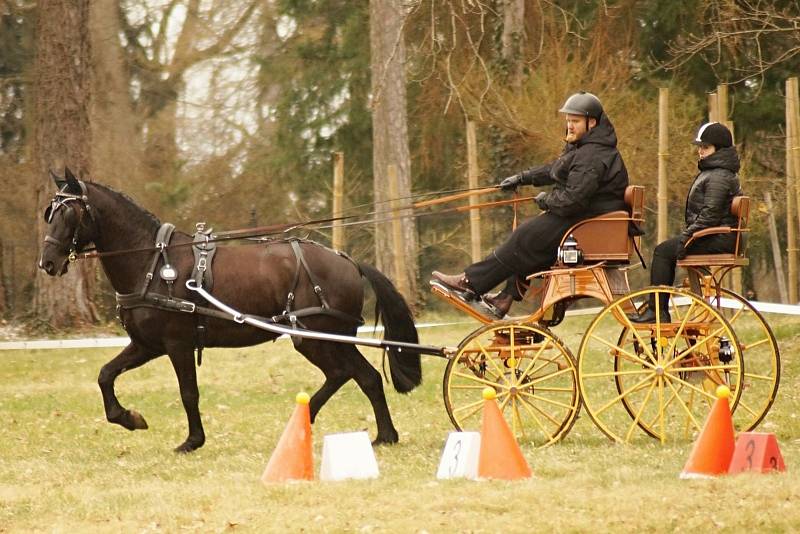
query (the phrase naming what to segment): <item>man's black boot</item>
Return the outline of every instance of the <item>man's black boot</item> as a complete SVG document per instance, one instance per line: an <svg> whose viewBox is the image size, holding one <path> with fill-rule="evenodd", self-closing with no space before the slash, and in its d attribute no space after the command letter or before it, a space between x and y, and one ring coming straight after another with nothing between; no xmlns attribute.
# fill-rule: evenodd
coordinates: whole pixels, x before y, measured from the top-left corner
<svg viewBox="0 0 800 534"><path fill-rule="evenodd" d="M653 292L651 293L649 299L646 309L643 312L634 314L629 314L628 317L633 323L642 324L656 323L655 301ZM659 293L659 322L666 323L672 322L669 311L669 293Z"/></svg>
<svg viewBox="0 0 800 534"><path fill-rule="evenodd" d="M487 295L482 298L488 309L498 318L502 319L507 315L513 302L513 296L504 292L500 292L494 295Z"/></svg>

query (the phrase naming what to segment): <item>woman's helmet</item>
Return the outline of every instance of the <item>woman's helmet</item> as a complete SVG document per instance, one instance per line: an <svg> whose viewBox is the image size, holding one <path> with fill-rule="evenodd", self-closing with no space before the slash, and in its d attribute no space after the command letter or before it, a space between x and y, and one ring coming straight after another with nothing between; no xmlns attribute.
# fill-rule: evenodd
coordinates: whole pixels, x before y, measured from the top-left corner
<svg viewBox="0 0 800 534"><path fill-rule="evenodd" d="M594 118L598 121L603 113L603 107L598 97L591 93L581 91L570 96L558 111L562 113L581 115L588 118Z"/></svg>
<svg viewBox="0 0 800 534"><path fill-rule="evenodd" d="M696 137L691 144L698 145L712 145L717 149L729 147L733 145L732 135L729 129L724 125L718 122L709 122L701 126L698 131Z"/></svg>

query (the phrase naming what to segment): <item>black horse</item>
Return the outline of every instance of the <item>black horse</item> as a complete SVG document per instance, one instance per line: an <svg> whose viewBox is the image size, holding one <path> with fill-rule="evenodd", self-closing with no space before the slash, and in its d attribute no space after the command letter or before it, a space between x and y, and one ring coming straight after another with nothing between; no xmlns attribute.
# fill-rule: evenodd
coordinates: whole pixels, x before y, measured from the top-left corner
<svg viewBox="0 0 800 534"><path fill-rule="evenodd" d="M219 246L213 261L213 296L241 312L267 318L277 316L285 310L289 293L294 293L294 309L320 308L320 292L334 314L323 313L302 317L303 326L311 330L355 337L364 299L363 276L371 283L376 296L376 313L385 325L385 339L417 344L418 336L408 305L389 280L377 270L312 242L291 243L283 241L252 246ZM66 273L70 257L94 243L105 272L118 295L141 292L147 273L156 273L147 283L150 293L188 300L193 298L184 286L196 263L190 245L192 236L175 231L169 243L168 258L178 277L171 287L158 275L164 260L153 248L161 225L157 218L124 195L98 183L80 182L66 169L65 180L55 179L59 190L45 214L48 225L39 267L52 276ZM182 402L188 418L189 435L175 451L190 452L204 445L205 437L198 406L199 396L194 356L198 341L198 314L144 306L120 309L120 318L132 342L101 369L98 379L107 420L131 430L148 428L141 414L122 407L115 394L114 381L120 374L167 353L178 379ZM399 440L389 412L380 374L353 345L323 340L295 339L295 348L324 373L325 381L309 402L312 422L326 401L352 377L372 404L377 424L376 443L393 443ZM204 345L210 347L247 347L277 338L276 334L214 316L206 317ZM408 392L421 383L421 356L413 351L390 349L388 353L392 381L397 392ZM308 268L302 270L295 250L299 245Z"/></svg>

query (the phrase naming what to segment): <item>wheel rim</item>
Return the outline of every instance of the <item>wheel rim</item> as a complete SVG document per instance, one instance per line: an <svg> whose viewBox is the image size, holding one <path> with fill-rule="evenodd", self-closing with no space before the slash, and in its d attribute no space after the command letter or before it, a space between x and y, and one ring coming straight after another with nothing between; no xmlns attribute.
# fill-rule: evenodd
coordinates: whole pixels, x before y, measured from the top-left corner
<svg viewBox="0 0 800 534"><path fill-rule="evenodd" d="M742 395L733 414L734 425L738 431L749 431L757 427L769 411L776 397L780 379L780 357L778 345L771 329L761 314L745 299L736 293L726 289L721 289L721 296L712 295L705 299L726 318L736 333L745 366L742 384Z"/></svg>
<svg viewBox="0 0 800 534"><path fill-rule="evenodd" d="M447 365L443 382L443 390L446 409L454 426L460 430L479 430L481 423L483 402L480 391L491 386L497 393L497 403L517 440L537 447L552 444L565 436L573 425L580 407L580 399L578 395L576 362L568 350L550 331L537 326L508 323L493 323L477 330L462 341L456 354Z"/></svg>
<svg viewBox="0 0 800 534"><path fill-rule="evenodd" d="M733 329L718 311L694 295L671 288L647 288L621 297L604 308L587 329L581 344L578 368L580 392L590 417L601 430L616 441L630 442L639 435L638 429L663 442L690 439L700 429L715 398L715 387L724 384L732 390L731 405L735 407L741 393L742 359ZM636 325L625 316L652 296L657 304L659 294L670 296L672 322L666 323L658 319L652 324Z"/></svg>

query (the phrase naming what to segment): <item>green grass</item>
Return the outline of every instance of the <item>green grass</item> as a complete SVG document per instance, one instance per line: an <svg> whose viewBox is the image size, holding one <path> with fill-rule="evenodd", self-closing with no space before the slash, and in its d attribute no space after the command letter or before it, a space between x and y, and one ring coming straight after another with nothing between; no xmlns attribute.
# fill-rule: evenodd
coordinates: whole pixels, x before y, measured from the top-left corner
<svg viewBox="0 0 800 534"><path fill-rule="evenodd" d="M523 448L535 476L523 482L436 480L435 475L445 439L452 429L442 403L441 384L445 361L424 356L424 385L408 395L399 395L386 385L388 402L402 441L397 445L375 449L382 476L378 480L331 483L318 482L263 486L258 480L293 409L295 393L302 390L314 393L323 376L285 341L239 350L208 350L198 374L207 445L191 455L176 455L171 450L186 438L187 426L174 375L166 357L123 375L116 383L122 405L142 412L151 429L131 432L105 422L96 376L101 366L119 351L113 349L2 352L0 361L0 532L175 532L180 531L485 532L546 530L573 531L635 531L742 530L796 531L800 526L800 481L796 471L800 460L800 363L795 355L800 344L796 319L770 315L783 352L783 378L777 402L760 430L776 432L788 469L783 475L744 475L697 481L678 480L692 443L667 444L639 440L633 447L610 443L584 414L564 441L546 449ZM366 429L374 438L376 425L368 401L350 382L325 406L313 428L316 470L320 464L323 434ZM456 345L477 323L421 330L422 343ZM568 318L556 331L575 354L590 317ZM368 350L370 360L379 363L379 353Z"/></svg>

